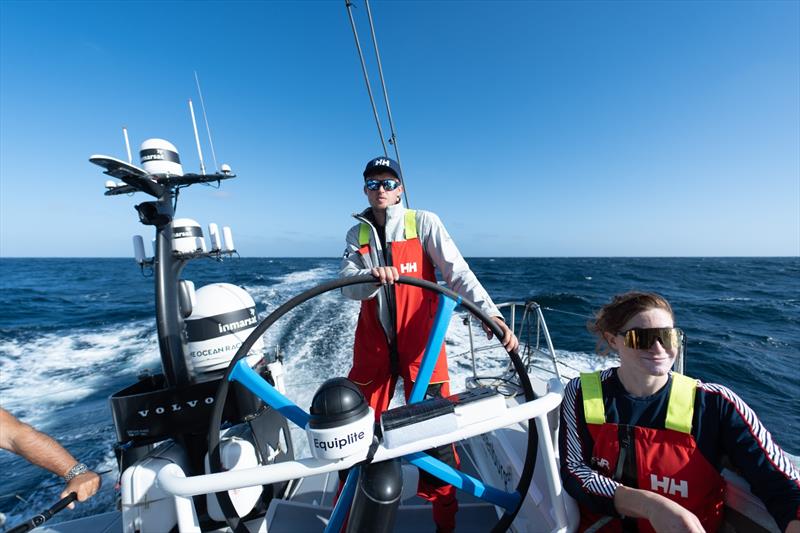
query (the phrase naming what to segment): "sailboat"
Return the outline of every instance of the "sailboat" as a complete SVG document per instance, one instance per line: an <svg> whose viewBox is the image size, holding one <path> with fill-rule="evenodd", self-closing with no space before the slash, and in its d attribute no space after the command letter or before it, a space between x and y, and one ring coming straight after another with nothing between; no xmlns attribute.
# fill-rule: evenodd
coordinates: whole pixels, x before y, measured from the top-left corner
<svg viewBox="0 0 800 533"><path fill-rule="evenodd" d="M135 206L141 222L155 230L154 256L148 258L141 239L134 239L134 255L140 268L152 269L156 299L156 320L163 373L142 377L111 397L121 486L120 509L44 527L58 532L264 531L417 531L431 529L430 506L415 494L419 470L427 471L459 488L458 531L573 532L579 520L576 504L564 491L559 476L557 442L559 408L566 378L540 306L534 302L507 302L499 305L522 342L518 353L501 354L508 359L492 373L480 368L479 360L500 360L501 346L473 343L472 329L483 322L500 335L498 328L478 307L444 287L413 278L399 280L437 294L439 306L418 380L423 391L449 326L465 327L471 346L466 358L472 369L463 389L446 399L416 401L390 409L374 424L374 414L356 399L333 406L326 398L348 396L343 378L330 378L316 392L311 406L298 405L285 385L286 371L280 357L266 355L262 339L271 327L305 302L353 284L374 283L372 276L327 281L292 297L259 322L255 317L253 299L237 286L217 282L200 288L180 276L184 266L193 259L220 259L236 253L231 230L210 226L210 247L196 221L175 216L177 189L203 183L222 182L236 177L227 166L212 174L183 173L177 149L165 140L153 139L141 143L141 167L109 156L91 156L90 161L120 182L108 181L106 195L144 194L155 198ZM726 472L733 531L778 530L766 510L734 473ZM453 442L464 460L458 472L424 454L423 450ZM305 457L295 453L300 447L310 450Z"/></svg>
<svg viewBox="0 0 800 533"><path fill-rule="evenodd" d="M459 488L458 531L573 532L578 524L577 505L563 489L559 475L557 442L559 411L566 379L540 306L535 302L506 302L499 305L522 342L519 353L502 353L501 370L488 374L479 369L478 355L498 347L470 346L471 375L462 389L445 399L422 400L432 366L450 326L465 325L471 340L473 327L483 323L501 338L497 325L475 305L442 286L408 277L398 281L434 293L440 301L411 404L387 410L374 425L374 416L341 378L332 378L319 387L310 406L297 403L286 386L286 369L279 355L267 355L262 338L274 324L306 302L349 285L375 282L371 276L328 281L294 296L259 322L252 297L234 284L216 283L197 288L180 274L191 260L223 259L237 252L230 229L209 226L209 246L197 221L176 217L178 191L197 184L222 183L236 177L227 165L212 173L184 173L176 147L164 139L148 139L141 144L139 165L103 154L89 157L110 177L105 195L142 194L152 198L135 206L141 223L154 231L154 251L149 258L142 238L134 239L134 256L140 268L153 270L156 318L162 372L145 376L111 396L121 494L119 509L42 528L60 532L194 532L205 531L298 532L335 531L408 532L433 529L429 506L415 495L416 480L421 469ZM735 531L778 531L773 521L742 480L727 472L729 525ZM424 450L454 442L464 460L458 472L426 455ZM302 457L297 450L307 447L310 453ZM390 143L397 148L393 126Z"/></svg>

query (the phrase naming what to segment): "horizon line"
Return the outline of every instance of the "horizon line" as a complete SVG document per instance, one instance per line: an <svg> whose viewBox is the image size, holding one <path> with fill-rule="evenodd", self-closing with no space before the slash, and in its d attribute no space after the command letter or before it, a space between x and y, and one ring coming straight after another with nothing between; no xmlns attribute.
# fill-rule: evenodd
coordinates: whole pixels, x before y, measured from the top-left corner
<svg viewBox="0 0 800 533"><path fill-rule="evenodd" d="M800 254L796 255L617 255L607 256L585 255L541 256L472 255L474 256L465 256L465 259L733 259L737 258L746 259L800 259ZM126 259L136 261L130 256L4 256L0 255L0 260L5 259ZM340 256L328 256L303 255L299 256L240 256L235 259L340 259Z"/></svg>

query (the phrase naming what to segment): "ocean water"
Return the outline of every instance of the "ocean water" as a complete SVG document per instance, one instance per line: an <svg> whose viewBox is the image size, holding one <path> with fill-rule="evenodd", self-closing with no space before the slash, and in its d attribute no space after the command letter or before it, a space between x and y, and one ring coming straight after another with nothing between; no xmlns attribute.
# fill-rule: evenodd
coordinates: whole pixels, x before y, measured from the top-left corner
<svg viewBox="0 0 800 533"><path fill-rule="evenodd" d="M587 317L615 293L633 289L656 291L668 297L688 338L686 373L704 380L726 384L753 408L784 450L800 456L800 262L798 258L476 258L468 261L496 302L536 300L543 308L558 356L572 369L591 369L614 364L613 360L594 354L595 341L585 328ZM104 474L101 492L88 502L54 517L58 521L114 509L118 495L116 462L111 451L115 438L107 397L134 382L142 370L161 372L153 310L153 282L130 259L7 259L0 259L2 302L0 310L0 404L25 421L55 437L78 458ZM317 386L328 377L347 374L359 304L329 292L280 320L266 335L267 350L279 348L286 364L288 395L306 409ZM182 276L199 286L223 280L244 287L254 298L261 318L291 297L337 275L338 259L242 258L218 263L203 260L190 263ZM55 502L62 486L58 479L8 452L0 451L0 510L12 525ZM467 357L468 337L456 316L446 339L455 389L470 372ZM501 358L482 356L481 366L502 366Z"/></svg>

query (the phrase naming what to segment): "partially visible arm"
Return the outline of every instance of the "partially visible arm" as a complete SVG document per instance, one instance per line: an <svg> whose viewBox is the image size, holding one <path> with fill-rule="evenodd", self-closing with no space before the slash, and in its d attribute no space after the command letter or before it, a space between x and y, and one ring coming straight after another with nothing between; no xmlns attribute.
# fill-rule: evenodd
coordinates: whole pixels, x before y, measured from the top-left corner
<svg viewBox="0 0 800 533"><path fill-rule="evenodd" d="M421 238L427 255L439 270L450 288L461 296L475 303L494 320L503 332L503 337L499 340L507 350L512 351L517 349L519 341L505 322L502 315L486 291L468 265L437 215L426 211L419 211L418 215L420 219ZM485 325L481 325L490 340L493 332Z"/></svg>
<svg viewBox="0 0 800 533"><path fill-rule="evenodd" d="M57 442L49 436L20 421L4 409L0 408L0 447L13 452L23 457L32 463L46 469L60 477L66 475L70 468L78 463L73 456Z"/></svg>
<svg viewBox="0 0 800 533"><path fill-rule="evenodd" d="M595 513L611 516L618 516L614 503L615 492L621 484L592 468L591 461L593 442L584 420L580 382L579 378L575 378L566 385L561 408L561 419L559 435L559 441L562 483L566 491L582 505Z"/></svg>
<svg viewBox="0 0 800 533"><path fill-rule="evenodd" d="M60 477L64 477L78 462L73 456L56 441L49 436L20 421L4 409L0 408L0 447L20 455L31 463L46 469ZM96 493L100 486L100 478L96 473L89 471L74 477L67 485L61 495L63 497L73 491L77 493L79 501L83 501ZM75 506L71 503L70 508Z"/></svg>
<svg viewBox="0 0 800 533"><path fill-rule="evenodd" d="M340 264L339 277L348 277L368 274L372 274L372 269L366 265L364 259L359 251L360 247L358 241L359 226L357 225L349 229L346 239L346 247ZM345 297L355 300L365 300L375 297L380 287L370 284L364 284L354 285L342 288L342 292Z"/></svg>
<svg viewBox="0 0 800 533"><path fill-rule="evenodd" d="M472 301L491 317L497 317L502 319L502 314L497 308L488 294L468 265L437 215L426 211L418 211L418 225L420 232L419 236L426 253L436 267L441 273L448 286L459 295Z"/></svg>
<svg viewBox="0 0 800 533"><path fill-rule="evenodd" d="M693 533L704 533L704 529L696 515L675 502L654 492L631 488L621 484L615 491L614 504L617 511L621 514L628 517L647 519L656 531L677 531Z"/></svg>
<svg viewBox="0 0 800 533"><path fill-rule="evenodd" d="M709 397L709 405L713 400L719 407L718 414L722 445L731 462L749 483L753 493L761 499L781 529L787 531L800 526L800 474L769 432L760 421L755 413L741 398L728 388L721 385L704 383L701 388Z"/></svg>

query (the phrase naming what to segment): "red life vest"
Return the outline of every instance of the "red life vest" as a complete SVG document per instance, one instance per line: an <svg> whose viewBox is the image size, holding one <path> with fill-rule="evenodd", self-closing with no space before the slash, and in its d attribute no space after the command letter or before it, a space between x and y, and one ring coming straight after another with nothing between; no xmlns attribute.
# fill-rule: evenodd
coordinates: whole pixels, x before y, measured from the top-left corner
<svg viewBox="0 0 800 533"><path fill-rule="evenodd" d="M696 515L706 531L716 531L721 524L724 499L724 482L721 476L702 454L691 433L696 385L697 381L677 373L672 373L672 386L668 401L665 428L655 429L606 422L600 377L599 373L581 374L581 385L586 423L594 442L591 467L629 487L653 491L679 504ZM605 518L581 507L581 532ZM623 530L623 521L615 519L594 531L607 532ZM654 532L647 519L636 519L639 532Z"/></svg>
<svg viewBox="0 0 800 533"><path fill-rule="evenodd" d="M395 325L399 375L412 383L416 378L438 305L437 295L430 291L404 284L394 284L389 288L395 293ZM387 336L381 325L378 314L377 298L362 300L355 337L353 365L348 377L357 384L366 385L375 380L382 380L391 376L390 351ZM425 253L417 235L416 210L405 210L404 240L387 243L391 248L390 266L395 266L401 275L423 279L436 283L435 268ZM443 344L430 383L449 382L445 349ZM370 251L369 236L371 232L368 224L362 223L359 236L360 254L369 256Z"/></svg>

